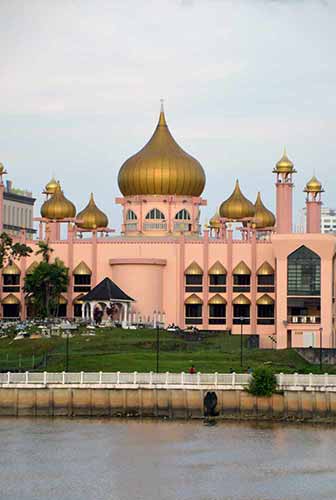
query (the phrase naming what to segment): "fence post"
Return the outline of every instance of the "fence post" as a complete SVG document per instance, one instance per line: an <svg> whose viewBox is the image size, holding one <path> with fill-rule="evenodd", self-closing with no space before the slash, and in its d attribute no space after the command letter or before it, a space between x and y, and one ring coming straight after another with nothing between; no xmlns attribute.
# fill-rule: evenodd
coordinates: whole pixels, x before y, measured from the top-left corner
<svg viewBox="0 0 336 500"><path fill-rule="evenodd" d="M133 383L136 384L137 382L137 372L135 371L133 375Z"/></svg>
<svg viewBox="0 0 336 500"><path fill-rule="evenodd" d="M282 371L279 375L279 387L282 387L283 385L283 375Z"/></svg>
<svg viewBox="0 0 336 500"><path fill-rule="evenodd" d="M294 386L296 387L298 383L298 374L296 373L294 373Z"/></svg>
<svg viewBox="0 0 336 500"><path fill-rule="evenodd" d="M118 371L117 374L117 385L121 384L120 383L120 371Z"/></svg>
<svg viewBox="0 0 336 500"><path fill-rule="evenodd" d="M151 371L150 373L149 384L152 385L153 381L153 372Z"/></svg>
<svg viewBox="0 0 336 500"><path fill-rule="evenodd" d="M309 387L312 387L313 383L313 378L312 373L309 373Z"/></svg>
<svg viewBox="0 0 336 500"><path fill-rule="evenodd" d="M29 382L29 373L27 370L25 373L25 383L28 384Z"/></svg>
<svg viewBox="0 0 336 500"><path fill-rule="evenodd" d="M44 371L43 376L43 384L46 385L47 383L47 373L48 372Z"/></svg>
<svg viewBox="0 0 336 500"><path fill-rule="evenodd" d="M10 384L10 371L8 371L7 374L7 383Z"/></svg>
<svg viewBox="0 0 336 500"><path fill-rule="evenodd" d="M181 372L181 384L183 387L184 383L184 372Z"/></svg>
<svg viewBox="0 0 336 500"><path fill-rule="evenodd" d="M166 372L166 375L165 384L168 385L169 379L169 372Z"/></svg>
<svg viewBox="0 0 336 500"><path fill-rule="evenodd" d="M64 386L65 382L65 373L63 370L62 375L62 383Z"/></svg>
<svg viewBox="0 0 336 500"><path fill-rule="evenodd" d="M84 382L84 373L82 370L80 373L80 384L83 384Z"/></svg>
<svg viewBox="0 0 336 500"><path fill-rule="evenodd" d="M234 387L236 383L236 374L234 371L232 374L232 386Z"/></svg>
<svg viewBox="0 0 336 500"><path fill-rule="evenodd" d="M102 382L102 371L100 371L99 374L99 383L101 386Z"/></svg>
<svg viewBox="0 0 336 500"><path fill-rule="evenodd" d="M199 371L197 374L197 385L200 386L201 384L201 374Z"/></svg>
<svg viewBox="0 0 336 500"><path fill-rule="evenodd" d="M328 381L329 383L328 378L328 373L325 373L324 376L324 386L327 387L328 385Z"/></svg>

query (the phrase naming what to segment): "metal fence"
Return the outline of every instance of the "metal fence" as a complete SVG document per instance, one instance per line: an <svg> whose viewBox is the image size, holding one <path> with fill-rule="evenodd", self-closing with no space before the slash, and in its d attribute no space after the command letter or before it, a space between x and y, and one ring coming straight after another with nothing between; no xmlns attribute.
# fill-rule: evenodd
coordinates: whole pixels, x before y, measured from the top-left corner
<svg viewBox="0 0 336 500"><path fill-rule="evenodd" d="M251 374L229 373L230 374L214 373L209 374L203 373L197 373L193 374L185 373L173 373L169 372L163 373L148 372L144 373L138 372L127 373L119 372L78 372L74 373L66 372L27 372L21 373L0 373L0 385L25 384L33 384L52 385L56 384L65 385L91 385L136 386L175 386L183 387L187 386L238 387L246 387L249 383ZM308 375L296 374L283 374L281 373L276 376L279 388L292 387L301 387L305 388L314 387L336 387L336 375L331 375L327 374L321 375L308 374Z"/></svg>

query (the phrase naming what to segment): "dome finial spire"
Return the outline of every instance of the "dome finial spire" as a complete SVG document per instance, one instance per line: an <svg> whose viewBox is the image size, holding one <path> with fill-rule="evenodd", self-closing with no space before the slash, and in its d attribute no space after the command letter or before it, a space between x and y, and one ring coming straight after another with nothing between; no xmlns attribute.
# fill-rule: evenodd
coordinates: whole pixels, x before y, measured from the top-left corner
<svg viewBox="0 0 336 500"><path fill-rule="evenodd" d="M164 112L164 100L162 97L160 100L160 109L159 124L157 125L162 126L167 126L167 125Z"/></svg>

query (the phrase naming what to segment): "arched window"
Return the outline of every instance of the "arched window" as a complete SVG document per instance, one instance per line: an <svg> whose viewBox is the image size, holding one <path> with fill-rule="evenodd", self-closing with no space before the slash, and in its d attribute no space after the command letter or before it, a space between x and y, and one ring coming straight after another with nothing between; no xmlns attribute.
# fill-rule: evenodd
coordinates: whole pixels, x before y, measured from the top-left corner
<svg viewBox="0 0 336 500"><path fill-rule="evenodd" d="M126 220L137 220L137 217L134 211L133 210L129 210L127 211Z"/></svg>
<svg viewBox="0 0 336 500"><path fill-rule="evenodd" d="M321 258L316 253L304 246L301 247L288 256L287 266L288 276L288 295L305 296L320 295Z"/></svg>
<svg viewBox="0 0 336 500"><path fill-rule="evenodd" d="M156 208L152 208L147 214L145 218L148 220L148 219L155 220L165 219L165 217L163 213L158 209Z"/></svg>
<svg viewBox="0 0 336 500"><path fill-rule="evenodd" d="M177 220L191 220L191 217L189 213L186 209L183 209L176 213L175 218Z"/></svg>

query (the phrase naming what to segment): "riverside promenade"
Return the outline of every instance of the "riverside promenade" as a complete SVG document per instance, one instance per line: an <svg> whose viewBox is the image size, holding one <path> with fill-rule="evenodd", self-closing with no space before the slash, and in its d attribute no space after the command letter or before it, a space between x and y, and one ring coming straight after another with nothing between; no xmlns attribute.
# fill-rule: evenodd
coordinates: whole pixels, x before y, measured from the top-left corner
<svg viewBox="0 0 336 500"><path fill-rule="evenodd" d="M213 413L217 418L282 420L293 419L316 421L324 420L336 422L336 375L277 374L278 391L270 397L256 397L248 393L247 389L251 375L234 373L227 374L215 373L210 374L166 373L79 372L73 373L32 372L18 373L0 373L0 416L64 416L109 417L124 416L143 417L202 418L208 414L206 401L210 394L214 402Z"/></svg>

